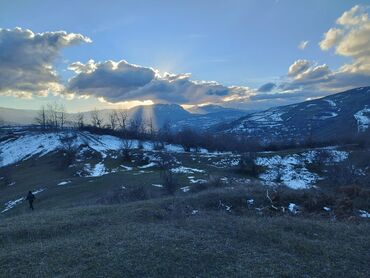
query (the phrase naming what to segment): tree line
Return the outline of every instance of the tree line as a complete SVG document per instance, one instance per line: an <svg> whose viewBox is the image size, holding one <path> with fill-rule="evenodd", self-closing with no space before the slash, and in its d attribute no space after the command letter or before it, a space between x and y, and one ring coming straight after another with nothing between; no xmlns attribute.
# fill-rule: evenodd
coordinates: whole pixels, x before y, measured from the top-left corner
<svg viewBox="0 0 370 278"><path fill-rule="evenodd" d="M218 132L208 131L196 131L190 127L185 127L179 130L174 130L168 121L160 127L155 127L151 118L147 119L140 117L134 117L130 118L127 111L123 109L111 111L108 115L104 116L100 110L95 109L88 114L86 113L67 114L66 109L62 104L55 103L42 106L38 112L35 121L42 130L54 130L63 129L67 127L83 131L83 130L98 134L107 134L116 136L127 139L151 140L155 142L155 149L162 149L166 143L180 144L185 151L196 150L203 148L213 151L231 151L244 152L267 151L273 151L306 147L320 147L338 144L348 144L355 143L361 146L370 146L370 130L361 134L354 138L337 138L336 140L316 141L309 137L300 141L288 140L281 142L272 142L267 144L263 144L257 140L249 137Z"/></svg>

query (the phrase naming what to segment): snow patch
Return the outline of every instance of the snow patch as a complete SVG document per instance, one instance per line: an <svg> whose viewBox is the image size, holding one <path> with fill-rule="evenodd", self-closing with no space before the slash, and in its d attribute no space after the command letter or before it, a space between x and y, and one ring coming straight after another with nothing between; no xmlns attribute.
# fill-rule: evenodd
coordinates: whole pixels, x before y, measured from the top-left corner
<svg viewBox="0 0 370 278"><path fill-rule="evenodd" d="M45 155L56 150L60 146L59 135L53 133L49 134L38 133L34 134L23 135L16 138L1 143L0 148L1 157L0 162L0 166L4 166L16 163L36 155L41 156Z"/></svg>
<svg viewBox="0 0 370 278"><path fill-rule="evenodd" d="M370 218L370 213L364 210L359 210L360 215L358 216L365 218Z"/></svg>
<svg viewBox="0 0 370 278"><path fill-rule="evenodd" d="M181 190L186 193L187 192L191 191L190 190L190 186L184 186L186 187L182 187Z"/></svg>
<svg viewBox="0 0 370 278"><path fill-rule="evenodd" d="M370 108L367 108L367 105L365 108L359 111L354 114L355 119L357 120L358 132L365 132L368 128L370 124Z"/></svg>
<svg viewBox="0 0 370 278"><path fill-rule="evenodd" d="M207 183L207 180L201 179L199 179L189 178L190 183L196 184L197 183Z"/></svg>
<svg viewBox="0 0 370 278"><path fill-rule="evenodd" d="M70 179L69 181L63 181L57 184L59 186L65 185L71 183Z"/></svg>
<svg viewBox="0 0 370 278"><path fill-rule="evenodd" d="M119 166L123 168L128 171L134 170L133 169L133 167L125 166L126 165L121 165Z"/></svg>
<svg viewBox="0 0 370 278"><path fill-rule="evenodd" d="M336 107L337 106L335 102L333 100L327 99L322 99L327 102L328 102L331 107Z"/></svg>
<svg viewBox="0 0 370 278"><path fill-rule="evenodd" d="M179 173L192 174L196 172L200 173L204 173L205 171L200 169L192 168L182 166L178 166L180 167L173 168L170 170L174 173Z"/></svg>
<svg viewBox="0 0 370 278"><path fill-rule="evenodd" d="M149 164L141 166L139 166L140 169L144 169L156 166L157 164L153 162L150 162Z"/></svg>
<svg viewBox="0 0 370 278"><path fill-rule="evenodd" d="M105 165L101 162L100 162L93 167L95 168L92 168L90 164L85 164L85 171L88 173L86 177L99 177L104 175L109 174L109 172L105 167Z"/></svg>
<svg viewBox="0 0 370 278"><path fill-rule="evenodd" d="M6 202L5 204L5 208L0 212L2 213L8 211L13 208L17 205L21 203L25 200L26 200L26 197L22 197L20 198ZM45 190L43 187L32 192L35 196L36 195L44 191Z"/></svg>
<svg viewBox="0 0 370 278"><path fill-rule="evenodd" d="M296 214L298 214L299 210L299 208L296 204L292 203L290 203L288 207L288 208L291 213L295 215Z"/></svg>

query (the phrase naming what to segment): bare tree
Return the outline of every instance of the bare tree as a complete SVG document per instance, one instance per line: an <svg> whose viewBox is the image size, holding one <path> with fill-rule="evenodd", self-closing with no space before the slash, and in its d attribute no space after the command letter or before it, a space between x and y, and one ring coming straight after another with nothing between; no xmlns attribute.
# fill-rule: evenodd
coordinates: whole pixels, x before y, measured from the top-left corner
<svg viewBox="0 0 370 278"><path fill-rule="evenodd" d="M56 102L54 103L49 103L45 106L43 105L40 109L35 118L36 123L40 125L43 130L50 128L56 129L59 128L64 128L65 125L67 120L67 115L65 107L63 104L59 104Z"/></svg>
<svg viewBox="0 0 370 278"><path fill-rule="evenodd" d="M142 129L142 120L141 118L137 118L135 119L131 119L130 121L129 130L132 135L134 138L138 138L141 133Z"/></svg>
<svg viewBox="0 0 370 278"><path fill-rule="evenodd" d="M75 124L76 122L76 127L80 129L81 129L85 126L84 121L84 114L80 112L78 112L75 117L76 117Z"/></svg>
<svg viewBox="0 0 370 278"><path fill-rule="evenodd" d="M60 165L61 169L65 169L69 166L74 162L77 155L78 148L75 143L75 142L77 138L76 134L70 134L63 136L59 139L61 143L60 150L63 154L63 156L61 156Z"/></svg>
<svg viewBox="0 0 370 278"><path fill-rule="evenodd" d="M153 120L151 116L150 119L148 121L148 126L150 138L154 138L155 134L155 132L156 132L153 124Z"/></svg>
<svg viewBox="0 0 370 278"><path fill-rule="evenodd" d="M99 110L97 110L96 108L92 111L91 112L91 118L92 124L94 127L101 128L103 124L103 120Z"/></svg>
<svg viewBox="0 0 370 278"><path fill-rule="evenodd" d="M112 111L109 115L109 120L111 129L114 130L117 128L119 120L117 111L116 110Z"/></svg>
<svg viewBox="0 0 370 278"><path fill-rule="evenodd" d="M120 153L122 157L123 161L130 162L131 162L131 158L132 152L134 145L133 140L128 139L126 138L122 138L121 141L120 149Z"/></svg>
<svg viewBox="0 0 370 278"><path fill-rule="evenodd" d="M160 176L162 180L164 189L166 190L168 194L173 195L174 195L175 192L177 188L177 183L173 173L171 170L175 163L174 157L173 157L167 153L164 152L160 154L159 166L160 170Z"/></svg>
<svg viewBox="0 0 370 278"><path fill-rule="evenodd" d="M58 121L59 117L58 116L57 107L56 103L52 104L53 103L48 103L46 107L47 122L47 126L48 126L51 128L57 128L58 126Z"/></svg>
<svg viewBox="0 0 370 278"><path fill-rule="evenodd" d="M59 127L63 129L65 125L67 119L67 115L65 107L63 104L60 104L56 106L58 116L59 120Z"/></svg>
<svg viewBox="0 0 370 278"><path fill-rule="evenodd" d="M117 114L118 116L118 122L120 129L124 132L125 132L127 127L127 123L128 115L126 110L120 109L122 110L119 110Z"/></svg>
<svg viewBox="0 0 370 278"><path fill-rule="evenodd" d="M35 122L39 125L40 125L42 130L45 130L47 126L47 120L46 109L44 105L42 105L35 118Z"/></svg>

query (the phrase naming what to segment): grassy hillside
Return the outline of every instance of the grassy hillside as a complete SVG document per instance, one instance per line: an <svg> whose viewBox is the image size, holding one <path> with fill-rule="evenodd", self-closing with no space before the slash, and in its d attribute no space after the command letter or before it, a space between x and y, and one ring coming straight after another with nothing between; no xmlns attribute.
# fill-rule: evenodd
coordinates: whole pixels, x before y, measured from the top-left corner
<svg viewBox="0 0 370 278"><path fill-rule="evenodd" d="M79 147L77 156L69 167L60 167L65 154L56 148L41 154L33 151L56 145L53 138L39 146L22 148L28 141L26 136L20 141L4 141L2 149L5 161L13 163L0 168L0 253L1 277L366 277L370 269L367 262L370 261L369 218L359 217L360 210L370 210L370 195L368 189L368 150L349 146L328 148L321 156L321 164L312 157L321 153L319 149L308 149L258 153L256 175L238 165L242 155L229 153L185 152L169 145L166 154L150 149L147 141L144 148L131 150L131 162L126 161L120 156L113 137L99 137L86 134L89 140ZM360 187L354 196L336 191L343 179L334 182L331 172L338 173L354 167L360 173L353 176ZM176 189L172 196L165 188L158 159L161 155L167 155L175 162L172 166ZM35 211L30 211L25 200L21 199L30 190L42 190L36 196ZM295 190L277 183L293 186L306 184L310 189ZM7 202L21 200L7 210ZM298 212L290 209L293 203L298 206ZM311 182L317 182L318 187L310 187Z"/></svg>
<svg viewBox="0 0 370 278"><path fill-rule="evenodd" d="M118 205L91 206L29 212L16 217L10 217L0 222L0 263L3 277L368 277L370 255L369 251L370 243L368 237L370 226L368 222L350 223L280 216L272 217L249 215L237 215L223 211L205 210L194 215L175 212L170 209L173 199L169 198Z"/></svg>

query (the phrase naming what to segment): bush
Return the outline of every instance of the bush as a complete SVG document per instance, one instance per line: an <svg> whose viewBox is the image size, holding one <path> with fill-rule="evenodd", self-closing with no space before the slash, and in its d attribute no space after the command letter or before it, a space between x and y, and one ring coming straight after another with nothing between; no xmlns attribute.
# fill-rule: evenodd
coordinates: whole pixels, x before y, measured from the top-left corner
<svg viewBox="0 0 370 278"><path fill-rule="evenodd" d="M60 138L61 146L59 149L62 152L62 156L60 160L60 167L61 169L65 169L69 167L75 160L77 155L78 149L77 144L76 146L75 141L77 138L76 134L72 134L74 135L66 135Z"/></svg>
<svg viewBox="0 0 370 278"><path fill-rule="evenodd" d="M173 195L177 189L177 184L173 174L171 170L169 169L165 169L160 172L160 175L162 179L163 187L166 191L168 194Z"/></svg>
<svg viewBox="0 0 370 278"><path fill-rule="evenodd" d="M257 165L255 161L256 157L257 157L255 153L254 152L250 152L242 156L239 162L238 168L240 173L253 177L258 177L262 170L261 166Z"/></svg>
<svg viewBox="0 0 370 278"><path fill-rule="evenodd" d="M211 175L207 181L208 182L198 183L192 185L190 191L194 193L200 192L208 189L215 188L220 188L224 186L225 184L221 179L220 177L212 176Z"/></svg>
<svg viewBox="0 0 370 278"><path fill-rule="evenodd" d="M132 158L133 142L132 140L125 138L124 137L121 141L120 151L119 149L119 151L122 158L123 162L131 162Z"/></svg>

